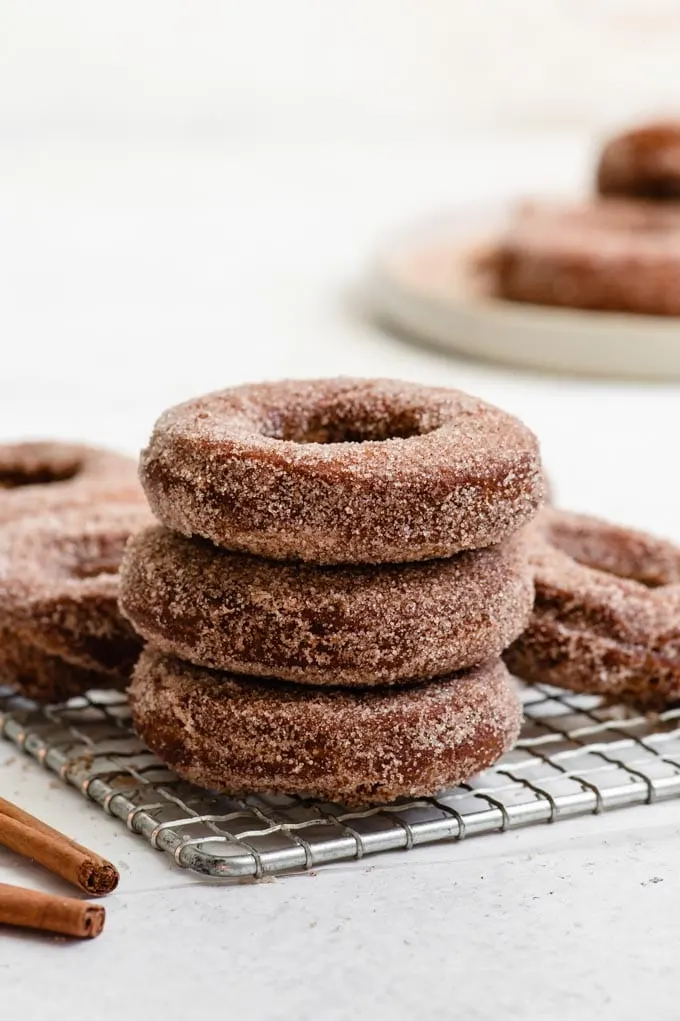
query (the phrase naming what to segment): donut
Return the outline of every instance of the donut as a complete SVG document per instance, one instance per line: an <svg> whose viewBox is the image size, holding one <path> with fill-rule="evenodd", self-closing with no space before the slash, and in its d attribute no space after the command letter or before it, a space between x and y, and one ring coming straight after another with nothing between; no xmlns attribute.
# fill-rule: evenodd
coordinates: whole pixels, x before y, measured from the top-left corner
<svg viewBox="0 0 680 1021"><path fill-rule="evenodd" d="M661 121L636 127L614 136L605 144L599 159L596 176L596 188L601 195L655 200L680 199L680 121Z"/></svg>
<svg viewBox="0 0 680 1021"><path fill-rule="evenodd" d="M589 517L546 508L532 529L534 541L532 556L537 600L529 627L505 654L506 663L515 674L525 680L607 697L611 700L629 702L646 709L660 709L680 698L680 548L665 540Z"/></svg>
<svg viewBox="0 0 680 1021"><path fill-rule="evenodd" d="M123 689L129 680L129 673L120 676L76 665L59 656L49 654L21 637L11 628L0 626L0 688L7 685L27 698L40 703L53 703L62 702L93 689L112 688Z"/></svg>
<svg viewBox="0 0 680 1021"><path fill-rule="evenodd" d="M117 609L118 568L128 536L151 520L148 510L139 505L110 505L92 509L76 508L10 522L0 528L0 681L39 701L58 701L94 687L124 686L143 643Z"/></svg>
<svg viewBox="0 0 680 1021"><path fill-rule="evenodd" d="M517 739L522 715L521 704L511 679L500 659L426 684L406 688L351 691L344 689L301 687L281 682L262 682L196 667L147 645L135 668L129 694L133 722L139 735L159 758L184 778L203 787L229 792L304 794L352 806L430 795L464 780L493 763Z"/></svg>
<svg viewBox="0 0 680 1021"><path fill-rule="evenodd" d="M0 444L0 524L21 517L44 513L53 509L111 501L126 503L143 502L144 496L136 476L136 464L132 459L109 451L76 444L46 441Z"/></svg>
<svg viewBox="0 0 680 1021"><path fill-rule="evenodd" d="M496 267L496 290L499 297L512 301L595 310L631 312L655 315L680 315L680 208L613 199L596 202L567 205L539 203L521 207L512 220L500 242Z"/></svg>
<svg viewBox="0 0 680 1021"><path fill-rule="evenodd" d="M525 540L519 535L487 550L462 553L451 559L399 565L327 566L266 560L217 548L205 540L191 540L157 525L140 532L128 545L121 569L120 607L140 635L160 649L196 664L224 671L319 685L368 686L427 679L457 671L497 656L520 634L530 617L534 597Z"/></svg>
<svg viewBox="0 0 680 1021"><path fill-rule="evenodd" d="M166 411L156 424L150 443L141 454L140 477L155 516L174 532L204 537L223 547L272 559L301 560L326 564L404 562L451 556L463 549L481 548L501 541L533 516L544 495L537 439L522 423L500 410L458 391L389 380L332 379L247 385L203 396Z"/></svg>

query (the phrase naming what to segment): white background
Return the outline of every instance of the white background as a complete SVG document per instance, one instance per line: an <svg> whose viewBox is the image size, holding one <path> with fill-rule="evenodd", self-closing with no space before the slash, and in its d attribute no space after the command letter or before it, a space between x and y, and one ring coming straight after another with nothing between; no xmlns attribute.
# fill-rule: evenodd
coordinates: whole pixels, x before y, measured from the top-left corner
<svg viewBox="0 0 680 1021"><path fill-rule="evenodd" d="M70 0L4 0L0 12L0 122L20 133L154 133L177 130L199 133L362 134L492 129L592 127L642 111L674 108L680 98L677 65L680 7L676 0L348 0L338 5L311 0L197 0L120 0L115 4Z"/></svg>
<svg viewBox="0 0 680 1021"><path fill-rule="evenodd" d="M163 406L203 390L264 377L327 374L380 374L460 385L521 414L538 432L560 501L680 538L677 462L678 387L534 376L447 358L390 338L360 316L354 294L363 266L385 235L438 209L527 192L574 194L588 186L596 138L610 123L636 113L679 106L680 5L670 3L367 1L332 5L294 0L245 3L50 3L46 0L0 5L0 436L69 436L137 451ZM0 747L0 791L114 858L123 874L102 939L82 947L0 933L2 1017L152 1017L159 997L168 1019L231 1011L253 1018L349 1017L584 1018L677 1018L675 992L678 813L674 803L406 854L256 886L220 888L189 879L7 746ZM0 880L49 885L41 872L0 851Z"/></svg>

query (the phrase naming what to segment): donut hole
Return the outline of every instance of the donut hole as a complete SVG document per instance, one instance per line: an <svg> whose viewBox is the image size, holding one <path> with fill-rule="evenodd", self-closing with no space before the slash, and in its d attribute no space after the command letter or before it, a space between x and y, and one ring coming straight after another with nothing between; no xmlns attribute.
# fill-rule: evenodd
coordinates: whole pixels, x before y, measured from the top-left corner
<svg viewBox="0 0 680 1021"><path fill-rule="evenodd" d="M424 435L439 427L440 422L434 418L432 410L418 407L387 405L376 399L372 401L337 401L330 406L309 408L296 408L281 412L265 424L263 435L273 439L300 444L334 444L380 442L399 439L404 440Z"/></svg>
<svg viewBox="0 0 680 1021"><path fill-rule="evenodd" d="M81 466L80 462L75 460L51 463L38 461L12 464L6 464L0 467L0 489L13 489L26 486L43 485L67 481L73 478L79 473Z"/></svg>
<svg viewBox="0 0 680 1021"><path fill-rule="evenodd" d="M56 579L81 581L108 575L117 575L128 535L94 534L90 535L66 536L54 537L39 550L34 550L35 557L40 560L46 574Z"/></svg>

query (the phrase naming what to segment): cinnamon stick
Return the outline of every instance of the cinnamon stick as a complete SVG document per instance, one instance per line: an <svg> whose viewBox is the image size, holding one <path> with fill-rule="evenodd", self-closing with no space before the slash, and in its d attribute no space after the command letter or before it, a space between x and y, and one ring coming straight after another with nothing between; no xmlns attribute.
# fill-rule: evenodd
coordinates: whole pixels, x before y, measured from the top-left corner
<svg viewBox="0 0 680 1021"><path fill-rule="evenodd" d="M0 923L8 925L47 931L63 935L86 939L98 936L102 931L105 919L105 910L102 906L71 898L61 897L7 884L0 884Z"/></svg>
<svg viewBox="0 0 680 1021"><path fill-rule="evenodd" d="M4 799L0 797L0 843L25 857L33 859L90 895L99 896L112 892L118 884L119 874L115 866L94 852L86 848Z"/></svg>

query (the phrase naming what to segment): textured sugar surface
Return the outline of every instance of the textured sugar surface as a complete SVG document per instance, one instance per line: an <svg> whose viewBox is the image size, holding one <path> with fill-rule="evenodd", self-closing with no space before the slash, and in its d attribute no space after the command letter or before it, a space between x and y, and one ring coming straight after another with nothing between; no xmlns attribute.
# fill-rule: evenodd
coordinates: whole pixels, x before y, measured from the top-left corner
<svg viewBox="0 0 680 1021"><path fill-rule="evenodd" d="M532 528L537 539L533 556L535 574L536 602L531 624L505 656L511 669L525 679L621 698L650 707L661 707L680 696L680 550L667 541L587 517L545 508Z"/></svg>
<svg viewBox="0 0 680 1021"><path fill-rule="evenodd" d="M5 677L27 694L54 697L56 690L73 692L106 676L115 683L127 676L142 644L118 609L118 570L127 538L151 520L150 512L141 505L110 504L87 508L73 508L7 523L0 530L0 627L4 636L0 655Z"/></svg>
<svg viewBox="0 0 680 1021"><path fill-rule="evenodd" d="M537 440L522 423L503 412L458 391L387 380L355 380L339 379L252 385L208 395L167 411L158 421L148 447L141 453L140 476L155 515L168 527L189 536L198 534L224 547L278 559L299 559L323 563L402 562L449 556L461 550L487 547L511 534L532 517L544 496Z"/></svg>
<svg viewBox="0 0 680 1021"><path fill-rule="evenodd" d="M521 534L491 549L464 553L450 559L403 565L321 567L272 561L223 550L206 541L187 539L158 525L140 532L128 545L121 571L121 608L141 635L155 645L195 664L236 672L308 683L365 686L430 678L465 668L499 655L527 625L534 600L526 539Z"/></svg>
<svg viewBox="0 0 680 1021"><path fill-rule="evenodd" d="M103 501L130 503L144 501L144 496L136 476L137 466L132 459L107 451L82 445L43 441L0 445L0 523L31 515L39 514L72 506L88 507Z"/></svg>
<svg viewBox="0 0 680 1021"><path fill-rule="evenodd" d="M61 702L95 688L122 688L129 682L129 673L120 674L115 671L83 667L62 656L50 654L34 644L14 627L0 627L0 670L2 674L3 684L9 684L26 697L38 702L51 703Z"/></svg>
<svg viewBox="0 0 680 1021"><path fill-rule="evenodd" d="M415 687L357 692L248 681L243 678L194 667L147 646L136 666L129 696L136 729L149 746L181 775L200 785L233 792L244 791L304 793L352 805L437 793L493 763L518 736L522 710L514 684L499 660L464 673Z"/></svg>
<svg viewBox="0 0 680 1021"><path fill-rule="evenodd" d="M321 380L247 386L198 398L163 414L141 459L140 476L154 512L167 528L151 528L131 544L122 572L122 606L149 642L135 669L129 695L136 727L149 746L181 775L201 785L224 790L300 792L352 805L437 793L493 763L518 735L522 710L513 684L499 659L451 675L449 663L466 654L466 665L496 654L523 625L531 595L522 536L503 543L533 517L543 498L544 483L536 439L517 419L460 392L385 380ZM378 685L416 678L422 683L394 688ZM258 680L208 666L253 671ZM360 679L374 687L341 688ZM194 666L170 652L206 663ZM444 561L461 550L479 550ZM303 686L273 677L308 681Z"/></svg>

